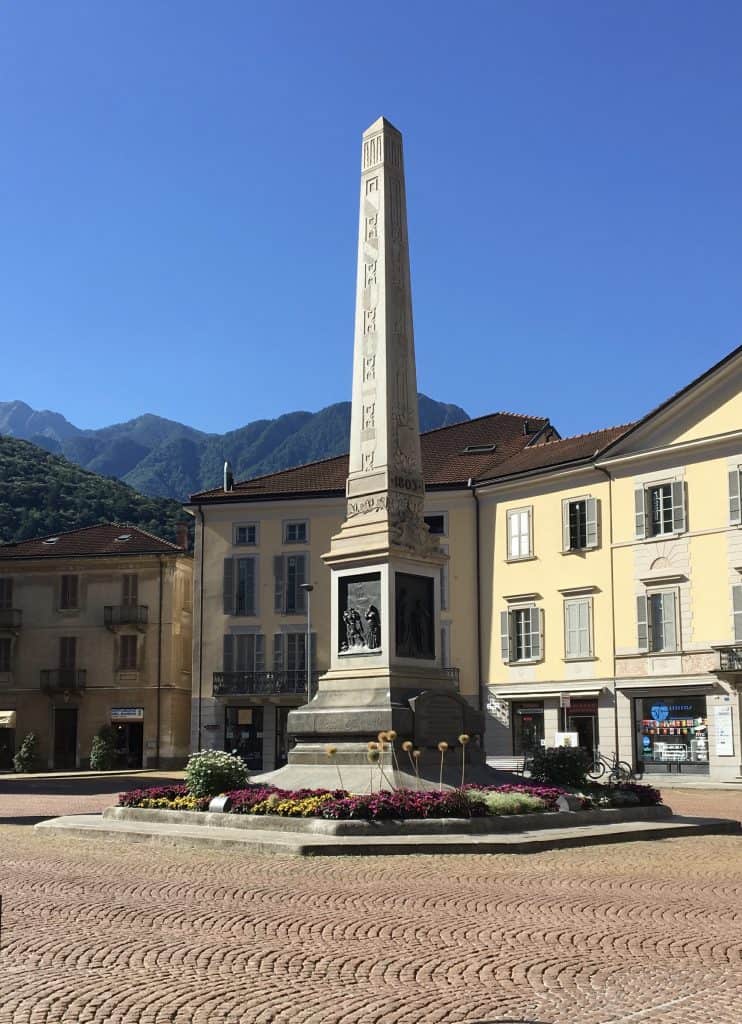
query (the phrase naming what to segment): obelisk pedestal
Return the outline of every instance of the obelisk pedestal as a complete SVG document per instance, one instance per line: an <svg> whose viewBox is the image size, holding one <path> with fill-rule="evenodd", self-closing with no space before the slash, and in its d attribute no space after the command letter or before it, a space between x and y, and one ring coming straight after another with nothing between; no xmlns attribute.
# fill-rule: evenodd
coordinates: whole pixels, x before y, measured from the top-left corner
<svg viewBox="0 0 742 1024"><path fill-rule="evenodd" d="M421 774L437 785L440 771L439 741L459 750L448 758L451 780L461 772L461 733L472 737L462 752L475 768L484 766L481 744L484 717L459 695L442 663L440 645L440 576L446 557L424 522L424 482L421 458L411 296L402 136L382 117L363 134L350 450L346 518L323 559L331 571L331 663L312 701L288 714L288 733L296 739L287 766L262 778L281 786L338 785L336 766L328 761L326 748L332 745L346 785L360 792L369 785L368 743L388 729L397 733L397 748L408 739L420 753L417 763ZM417 784L411 763L397 772L388 753L384 773L394 785Z"/></svg>

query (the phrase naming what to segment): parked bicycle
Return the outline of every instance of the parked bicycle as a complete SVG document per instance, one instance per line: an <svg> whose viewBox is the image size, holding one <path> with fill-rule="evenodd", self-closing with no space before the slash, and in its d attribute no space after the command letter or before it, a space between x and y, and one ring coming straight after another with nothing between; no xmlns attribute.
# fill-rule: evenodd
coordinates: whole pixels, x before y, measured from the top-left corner
<svg viewBox="0 0 742 1024"><path fill-rule="evenodd" d="M629 782L635 778L635 774L631 766L627 762L619 760L615 751L609 758L597 751L595 755L592 767L588 770L587 777L593 781L598 781L607 774L609 783Z"/></svg>

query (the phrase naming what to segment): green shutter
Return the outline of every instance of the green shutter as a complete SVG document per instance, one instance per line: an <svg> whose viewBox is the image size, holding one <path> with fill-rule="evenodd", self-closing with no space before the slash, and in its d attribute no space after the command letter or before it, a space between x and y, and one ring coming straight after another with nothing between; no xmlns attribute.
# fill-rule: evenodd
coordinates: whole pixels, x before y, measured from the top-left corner
<svg viewBox="0 0 742 1024"><path fill-rule="evenodd" d="M740 492L740 469L737 467L729 472L729 515L730 525L740 525L742 522L742 506Z"/></svg>
<svg viewBox="0 0 742 1024"><path fill-rule="evenodd" d="M672 502L672 527L674 532L686 532L685 484L681 481L676 481L671 484Z"/></svg>
<svg viewBox="0 0 742 1024"><path fill-rule="evenodd" d="M510 624L511 620L509 611L502 611L500 616L501 624L501 653L502 659L505 664L509 664L511 660L511 631Z"/></svg>
<svg viewBox="0 0 742 1024"><path fill-rule="evenodd" d="M586 498L586 547L590 549L597 548L599 543L599 526L598 522L599 510L598 498Z"/></svg>
<svg viewBox="0 0 742 1024"><path fill-rule="evenodd" d="M734 629L734 638L736 642L742 642L742 585L736 585L732 587L733 603Z"/></svg>
<svg viewBox="0 0 742 1024"><path fill-rule="evenodd" d="M233 659L234 637L230 634L224 634L223 641L223 672L228 673L233 671Z"/></svg>
<svg viewBox="0 0 742 1024"><path fill-rule="evenodd" d="M637 595L637 640L639 651L649 651L649 627L647 609L647 597L644 595Z"/></svg>
<svg viewBox="0 0 742 1024"><path fill-rule="evenodd" d="M643 487L637 487L635 491L635 539L642 539L646 537L647 516L646 511L646 493Z"/></svg>
<svg viewBox="0 0 742 1024"><path fill-rule="evenodd" d="M233 615L235 610L234 564L232 558L225 558L223 569L223 608L224 614Z"/></svg>

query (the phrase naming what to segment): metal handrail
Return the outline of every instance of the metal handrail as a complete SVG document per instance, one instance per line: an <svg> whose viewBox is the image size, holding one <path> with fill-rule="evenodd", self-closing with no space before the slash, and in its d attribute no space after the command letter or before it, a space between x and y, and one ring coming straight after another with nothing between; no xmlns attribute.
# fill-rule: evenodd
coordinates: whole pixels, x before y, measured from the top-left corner
<svg viewBox="0 0 742 1024"><path fill-rule="evenodd" d="M231 672L213 672L213 692L215 696L250 694L299 694L306 693L307 676L305 668L296 670ZM312 672L312 683L315 684L319 677L320 672Z"/></svg>
<svg viewBox="0 0 742 1024"><path fill-rule="evenodd" d="M40 671L40 687L43 692L60 692L64 691L81 692L86 688L86 669L73 669L60 668Z"/></svg>
<svg viewBox="0 0 742 1024"><path fill-rule="evenodd" d="M742 672L742 646L729 646L727 647L719 648L720 660L720 671L725 672Z"/></svg>
<svg viewBox="0 0 742 1024"><path fill-rule="evenodd" d="M148 606L144 605L119 605L117 606L104 606L104 625L108 627L124 625L146 625L148 622Z"/></svg>

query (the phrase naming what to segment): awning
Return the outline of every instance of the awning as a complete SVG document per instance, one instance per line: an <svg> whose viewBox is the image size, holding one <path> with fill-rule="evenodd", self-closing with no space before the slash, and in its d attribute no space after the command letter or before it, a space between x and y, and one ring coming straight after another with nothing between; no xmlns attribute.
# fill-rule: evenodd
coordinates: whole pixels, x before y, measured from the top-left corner
<svg viewBox="0 0 742 1024"><path fill-rule="evenodd" d="M664 677L656 679L645 677L616 680L616 689L621 691L630 690L646 690L651 691L659 689L673 689L683 693L693 689L704 692L710 692L714 690L725 692L715 679L680 677Z"/></svg>
<svg viewBox="0 0 742 1024"><path fill-rule="evenodd" d="M520 690L500 690L491 686L487 688L491 697L497 700L507 700L557 698L568 694L576 699L591 698L598 698L605 689L578 689L567 687L557 690L540 688L533 686Z"/></svg>
<svg viewBox="0 0 742 1024"><path fill-rule="evenodd" d="M16 710L0 710L0 728L15 728L16 724Z"/></svg>

